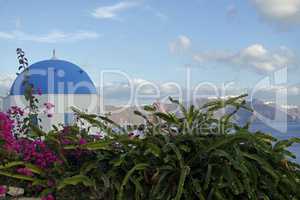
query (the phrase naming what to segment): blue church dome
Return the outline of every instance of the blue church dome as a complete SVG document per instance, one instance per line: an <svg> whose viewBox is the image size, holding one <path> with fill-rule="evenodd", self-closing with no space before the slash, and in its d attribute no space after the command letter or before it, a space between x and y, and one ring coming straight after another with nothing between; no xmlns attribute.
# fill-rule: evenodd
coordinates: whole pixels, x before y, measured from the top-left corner
<svg viewBox="0 0 300 200"><path fill-rule="evenodd" d="M38 91L43 94L96 94L96 90L95 86L87 73L78 66L74 64L67 61L55 59L51 59L49 60L41 61L36 63L29 66L29 82L33 85L35 93ZM23 83L24 81L24 71L16 79L12 86L10 91L10 95L24 95L25 88Z"/></svg>

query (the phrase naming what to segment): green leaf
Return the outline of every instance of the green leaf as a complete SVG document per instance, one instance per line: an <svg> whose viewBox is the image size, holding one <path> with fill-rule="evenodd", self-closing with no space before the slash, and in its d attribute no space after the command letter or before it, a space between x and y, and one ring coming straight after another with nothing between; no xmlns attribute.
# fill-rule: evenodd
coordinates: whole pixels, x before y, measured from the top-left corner
<svg viewBox="0 0 300 200"><path fill-rule="evenodd" d="M159 157L161 153L161 151L159 147L155 144L151 143L148 143L147 145L147 149L144 154L145 155L149 154L147 153L149 152L153 154L154 156Z"/></svg>
<svg viewBox="0 0 300 200"><path fill-rule="evenodd" d="M207 168L207 170L205 179L204 188L203 186L204 190L207 190L210 183L211 176L212 172L212 166L210 163Z"/></svg>
<svg viewBox="0 0 300 200"><path fill-rule="evenodd" d="M184 184L186 180L186 178L190 171L190 167L188 166L184 166L181 170L181 171L178 187L176 196L174 200L180 200L182 196L184 189Z"/></svg>
<svg viewBox="0 0 300 200"><path fill-rule="evenodd" d="M47 134L47 133L43 131L37 126L33 124L30 124L30 127L33 135L36 136L41 137L42 136L46 136Z"/></svg>
<svg viewBox="0 0 300 200"><path fill-rule="evenodd" d="M124 192L124 188L128 182L130 178L135 171L143 170L149 166L149 165L145 163L141 163L136 165L129 171L128 171L122 182L120 189L119 188L118 200L122 200L123 198Z"/></svg>
<svg viewBox="0 0 300 200"><path fill-rule="evenodd" d="M43 170L37 166L29 163L27 163L26 162L25 167L31 171L32 172L36 174L40 174L39 175L43 174Z"/></svg>
<svg viewBox="0 0 300 200"><path fill-rule="evenodd" d="M16 161L8 163L7 163L3 165L0 165L0 170L7 169L18 166L24 165L25 163L21 161Z"/></svg>
<svg viewBox="0 0 300 200"><path fill-rule="evenodd" d="M178 161L179 161L180 167L181 168L185 167L184 166L184 161L179 149L174 143L167 143L165 147L165 148L169 147L174 151Z"/></svg>
<svg viewBox="0 0 300 200"><path fill-rule="evenodd" d="M82 145L81 144L81 148L84 148L92 151L97 150L110 150L111 148L110 146L111 142L109 141L104 141L106 142L99 141L101 142L97 141L99 142L93 142Z"/></svg>
<svg viewBox="0 0 300 200"><path fill-rule="evenodd" d="M256 155L252 154L247 154L249 153L242 152L242 155L257 162L264 171L268 173L271 177L273 177L275 181L275 184L276 186L279 180L279 178L276 172L270 164L265 160Z"/></svg>
<svg viewBox="0 0 300 200"><path fill-rule="evenodd" d="M10 173L11 172L1 171L0 170L0 175L1 175L12 178L20 180L28 181L33 182L38 180L38 179L31 177L23 175Z"/></svg>
<svg viewBox="0 0 300 200"><path fill-rule="evenodd" d="M274 151L279 151L289 147L295 143L300 143L300 138L291 138L287 140L283 140L276 143L273 148Z"/></svg>
<svg viewBox="0 0 300 200"><path fill-rule="evenodd" d="M75 186L79 184L83 184L85 187L89 187L94 186L95 183L90 179L86 176L82 175L77 175L75 176L69 177L64 179L59 182L57 189L60 190L70 185Z"/></svg>

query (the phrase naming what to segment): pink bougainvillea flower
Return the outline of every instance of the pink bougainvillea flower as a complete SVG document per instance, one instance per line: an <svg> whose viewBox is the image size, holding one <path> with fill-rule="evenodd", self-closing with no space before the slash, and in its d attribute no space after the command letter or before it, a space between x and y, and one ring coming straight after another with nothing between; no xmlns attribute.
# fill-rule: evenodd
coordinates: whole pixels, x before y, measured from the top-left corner
<svg viewBox="0 0 300 200"><path fill-rule="evenodd" d="M60 163L60 159L56 156L54 152L50 150L46 144L42 141L38 140L32 141L24 139L23 139L19 141L20 146L20 150L19 152L21 155L24 161L31 162L32 162L36 165L42 168L46 168L50 167L55 163Z"/></svg>
<svg viewBox="0 0 300 200"><path fill-rule="evenodd" d="M102 135L94 135L94 139L96 140L100 140L104 138Z"/></svg>
<svg viewBox="0 0 300 200"><path fill-rule="evenodd" d="M68 134L71 130L69 126L65 126L64 128L63 126L62 134Z"/></svg>
<svg viewBox="0 0 300 200"><path fill-rule="evenodd" d="M42 91L41 88L38 88L37 92L40 97L42 95Z"/></svg>
<svg viewBox="0 0 300 200"><path fill-rule="evenodd" d="M45 108L43 112L48 118L52 118L53 116L53 114L51 110L55 107L54 104L53 104L49 102L45 103L44 102L44 106Z"/></svg>
<svg viewBox="0 0 300 200"><path fill-rule="evenodd" d="M6 186L0 185L0 197L2 197L6 194L7 190Z"/></svg>
<svg viewBox="0 0 300 200"><path fill-rule="evenodd" d="M18 143L13 135L11 129L12 131L13 125L13 121L9 119L7 115L5 114L0 112L0 140L1 138L4 142L4 146L5 150L11 153L11 152L15 152L18 151L19 147Z"/></svg>
<svg viewBox="0 0 300 200"><path fill-rule="evenodd" d="M27 168L21 168L17 169L17 171L18 173L26 176L31 176L29 177L33 176L33 174L31 170Z"/></svg>
<svg viewBox="0 0 300 200"><path fill-rule="evenodd" d="M49 102L45 103L44 104L45 108L48 110L50 110L55 107L54 104L53 104Z"/></svg>
<svg viewBox="0 0 300 200"><path fill-rule="evenodd" d="M42 200L55 200L54 196L51 194L48 195L42 198Z"/></svg>
<svg viewBox="0 0 300 200"><path fill-rule="evenodd" d="M129 137L134 136L134 133L132 132L131 131L128 135Z"/></svg>
<svg viewBox="0 0 300 200"><path fill-rule="evenodd" d="M48 179L47 184L49 187L53 187L55 185L54 181L50 180L49 181Z"/></svg>
<svg viewBox="0 0 300 200"><path fill-rule="evenodd" d="M96 140L99 140L104 139L105 135L103 132L97 132L94 134L93 135Z"/></svg>
<svg viewBox="0 0 300 200"><path fill-rule="evenodd" d="M135 135L133 132L130 132L128 135L129 138L132 139L136 136Z"/></svg>
<svg viewBox="0 0 300 200"><path fill-rule="evenodd" d="M79 143L81 145L83 145L87 143L87 142L84 138L80 138Z"/></svg>
<svg viewBox="0 0 300 200"><path fill-rule="evenodd" d="M19 107L15 106L12 106L8 111L7 113L10 115L18 115L23 116L24 114L24 110Z"/></svg>
<svg viewBox="0 0 300 200"><path fill-rule="evenodd" d="M64 138L60 138L62 139L60 140L63 145L67 145L72 144L72 141L68 139Z"/></svg>

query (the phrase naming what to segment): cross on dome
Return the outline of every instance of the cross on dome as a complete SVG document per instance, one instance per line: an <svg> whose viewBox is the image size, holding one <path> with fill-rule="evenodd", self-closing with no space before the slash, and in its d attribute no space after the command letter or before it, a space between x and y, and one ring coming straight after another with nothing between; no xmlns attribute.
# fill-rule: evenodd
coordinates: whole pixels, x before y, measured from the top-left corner
<svg viewBox="0 0 300 200"><path fill-rule="evenodd" d="M52 54L52 60L53 60L57 59L56 55L56 51L57 50L53 49Z"/></svg>

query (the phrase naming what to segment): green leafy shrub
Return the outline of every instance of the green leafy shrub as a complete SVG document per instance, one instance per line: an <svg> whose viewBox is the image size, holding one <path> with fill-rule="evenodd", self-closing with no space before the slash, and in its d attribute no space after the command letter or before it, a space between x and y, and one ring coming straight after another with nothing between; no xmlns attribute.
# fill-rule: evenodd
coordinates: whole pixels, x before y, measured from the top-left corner
<svg viewBox="0 0 300 200"><path fill-rule="evenodd" d="M17 160L0 166L0 175L21 180L23 188L25 182L36 190L26 189L26 195L45 196L52 194L58 199L164 199L214 199L300 199L300 166L289 159L296 157L286 149L296 142L300 142L297 138L282 141L278 141L270 135L259 132L250 133L247 126L241 127L233 123L231 119L236 111L242 108L247 109L243 96L223 101L217 101L211 102L200 108L192 106L188 109L173 99L170 100L179 106L181 112L179 116L172 113L162 113L150 106L145 107L147 113L135 112L147 121L145 132L145 137L141 139L129 137L127 132L106 117L86 114L74 109L79 118L91 124L87 129L81 129L76 125L61 130L57 128L45 135L45 144L60 158L61 162L47 168L40 168L31 163L21 162ZM15 175L15 168L22 166L28 167L34 174L30 177ZM105 137L100 139L88 134L90 127L98 127L99 131L107 133ZM219 118L214 118L214 113L218 110L228 106L233 107L232 111ZM116 126L123 134L113 132Z"/></svg>

